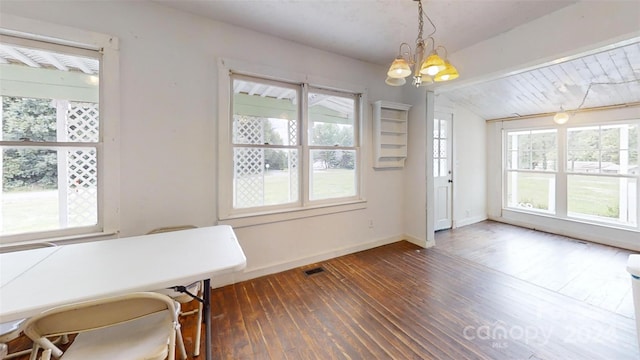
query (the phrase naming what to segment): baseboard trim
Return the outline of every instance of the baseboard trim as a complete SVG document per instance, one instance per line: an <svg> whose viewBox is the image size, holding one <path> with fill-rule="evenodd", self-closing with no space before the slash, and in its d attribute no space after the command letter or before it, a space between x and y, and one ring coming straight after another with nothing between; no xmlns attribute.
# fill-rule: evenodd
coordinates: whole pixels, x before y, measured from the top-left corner
<svg viewBox="0 0 640 360"><path fill-rule="evenodd" d="M463 227L464 226L469 225L483 221L488 219L489 218L485 215L486 216L478 216L466 218L459 220L454 221L453 228Z"/></svg>
<svg viewBox="0 0 640 360"><path fill-rule="evenodd" d="M408 241L415 242L408 239L413 237L402 235L398 235L390 237L359 244L353 246L340 248L325 252L293 260L280 262L257 268L249 268L241 273L224 274L213 278L211 283L214 288L220 287L260 277L323 261L345 255L389 244L407 239Z"/></svg>

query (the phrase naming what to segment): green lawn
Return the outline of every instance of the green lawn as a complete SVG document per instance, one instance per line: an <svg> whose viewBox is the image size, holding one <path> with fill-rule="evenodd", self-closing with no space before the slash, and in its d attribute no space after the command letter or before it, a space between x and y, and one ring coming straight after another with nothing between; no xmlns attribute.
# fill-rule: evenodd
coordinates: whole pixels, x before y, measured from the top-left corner
<svg viewBox="0 0 640 360"><path fill-rule="evenodd" d="M619 214L620 179L616 178L600 176L570 175L568 179L568 189L567 193L568 199L568 212L572 213L617 219ZM549 199L550 183L554 178L552 174L528 173L518 173L518 203L530 204L535 209L547 210L549 206ZM508 187L511 188L511 179L508 175L509 181Z"/></svg>
<svg viewBox="0 0 640 360"><path fill-rule="evenodd" d="M297 201L299 185L295 177L291 178L288 171L273 170L264 173L264 178L259 175L252 177L244 177L240 179L236 179L236 188L240 189L245 187L252 188L261 184L263 185L264 201L263 205L272 205L288 203ZM356 194L355 174L354 170L342 169L328 169L324 170L314 170L313 174L311 194L311 200L351 196ZM259 200L255 200L257 201L250 204L258 204Z"/></svg>
<svg viewBox="0 0 640 360"><path fill-rule="evenodd" d="M1 203L2 225L0 228L0 234L5 235L24 232L43 231L55 229L59 228L58 205L58 194L56 190L48 190L46 191L31 191L9 192L2 193L1 198Z"/></svg>

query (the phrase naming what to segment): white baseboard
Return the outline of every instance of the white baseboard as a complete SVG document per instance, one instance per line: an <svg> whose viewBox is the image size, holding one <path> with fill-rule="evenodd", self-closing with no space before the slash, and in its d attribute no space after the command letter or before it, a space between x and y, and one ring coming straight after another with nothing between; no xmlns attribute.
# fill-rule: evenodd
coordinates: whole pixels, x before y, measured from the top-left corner
<svg viewBox="0 0 640 360"><path fill-rule="evenodd" d="M430 242L424 239L421 239L417 237L407 234L406 233L404 239L414 244L424 248L428 248L434 246L435 246L435 242Z"/></svg>
<svg viewBox="0 0 640 360"><path fill-rule="evenodd" d="M478 216L466 218L459 220L455 220L453 224L453 228L463 227L464 226L469 225L483 221L488 219L489 218L485 215L486 216Z"/></svg>
<svg viewBox="0 0 640 360"><path fill-rule="evenodd" d="M400 235L376 240L348 247L341 248L297 259L280 262L257 268L249 268L242 272L230 274L223 274L212 279L212 287L216 288L251 279L288 270L299 267L323 261L345 255L361 251L396 242L406 239L412 242L407 236Z"/></svg>

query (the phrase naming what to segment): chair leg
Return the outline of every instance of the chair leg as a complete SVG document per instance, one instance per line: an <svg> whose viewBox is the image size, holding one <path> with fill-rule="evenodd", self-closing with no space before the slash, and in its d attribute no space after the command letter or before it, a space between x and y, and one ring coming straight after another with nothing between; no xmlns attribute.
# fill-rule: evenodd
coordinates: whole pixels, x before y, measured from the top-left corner
<svg viewBox="0 0 640 360"><path fill-rule="evenodd" d="M49 360L51 359L51 355L52 351L51 349L47 349L42 353L41 360Z"/></svg>
<svg viewBox="0 0 640 360"><path fill-rule="evenodd" d="M187 359L187 355L181 330L181 329L178 325L178 328L176 328L176 341L179 352L180 350L180 355L181 359L185 360Z"/></svg>
<svg viewBox="0 0 640 360"><path fill-rule="evenodd" d="M198 302L197 321L195 338L194 343L194 357L195 357L199 356L200 352L201 332L201 327L203 320L203 306L202 302Z"/></svg>
<svg viewBox="0 0 640 360"><path fill-rule="evenodd" d="M31 353L29 359L30 360L37 360L37 356L40 349L40 347L38 344L34 343L32 349L31 348Z"/></svg>

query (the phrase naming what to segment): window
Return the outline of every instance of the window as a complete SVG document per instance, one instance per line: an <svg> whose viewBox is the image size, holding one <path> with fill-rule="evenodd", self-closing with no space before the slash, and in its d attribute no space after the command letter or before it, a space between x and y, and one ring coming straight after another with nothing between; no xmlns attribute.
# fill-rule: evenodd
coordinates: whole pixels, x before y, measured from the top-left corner
<svg viewBox="0 0 640 360"><path fill-rule="evenodd" d="M549 213L555 213L555 188L557 164L557 131L553 129L546 129L542 130L508 131L506 138L506 176L507 206L517 208Z"/></svg>
<svg viewBox="0 0 640 360"><path fill-rule="evenodd" d="M529 130L514 129L505 132L505 153L504 170L505 208L528 212L552 214L557 217L604 225L612 225L638 229L638 205L640 176L638 155L640 151L640 121L622 121L603 124L591 124L553 129Z"/></svg>
<svg viewBox="0 0 640 360"><path fill-rule="evenodd" d="M567 182L568 216L576 218L617 223L625 225L636 225L637 219L637 199L636 195L638 187L638 124L619 124L609 125L567 128Z"/></svg>
<svg viewBox="0 0 640 360"><path fill-rule="evenodd" d="M230 79L232 92L229 135L229 155L232 159L231 179L226 182L228 191L221 187L222 192L231 194L229 214L249 214L284 211L360 200L359 148L360 94L329 90L304 84L296 84L241 75L231 74Z"/></svg>
<svg viewBox="0 0 640 360"><path fill-rule="evenodd" d="M1 189L0 194L0 243L58 237L93 236L117 231L117 170L105 176L108 162L110 170L117 168L117 103L116 99L118 79L117 38L79 30L69 38L59 40L58 34L69 35L68 29L49 24L22 19L15 21L9 15L0 30L0 166ZM105 109L110 115L106 123L103 114ZM110 137L110 142L104 143L105 133ZM107 107L100 103L107 98Z"/></svg>

